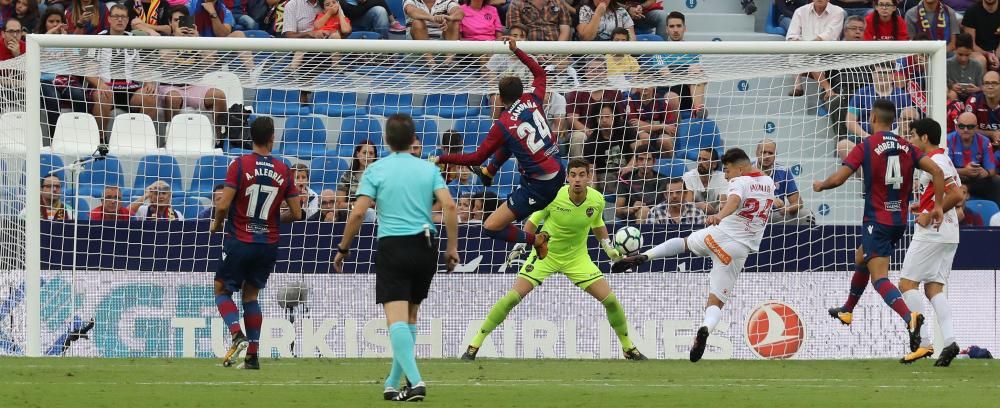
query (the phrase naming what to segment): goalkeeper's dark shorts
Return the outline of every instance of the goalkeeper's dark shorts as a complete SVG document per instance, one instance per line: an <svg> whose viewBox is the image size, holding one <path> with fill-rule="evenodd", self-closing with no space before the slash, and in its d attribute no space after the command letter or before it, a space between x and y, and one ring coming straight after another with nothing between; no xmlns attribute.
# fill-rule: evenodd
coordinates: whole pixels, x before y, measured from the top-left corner
<svg viewBox="0 0 1000 408"><path fill-rule="evenodd" d="M392 301L407 301L411 303L419 304L427 297L433 277L436 271L438 254L436 240L432 238L429 242L427 237L423 234L407 236L384 237L378 240L377 249L375 256L376 291L376 303L381 304Z"/></svg>
<svg viewBox="0 0 1000 408"><path fill-rule="evenodd" d="M259 243L246 243L230 237L224 240L222 259L215 276L215 280L223 283L225 289L230 292L240 291L245 282L259 289L265 288L269 276L274 269L278 250L277 244Z"/></svg>

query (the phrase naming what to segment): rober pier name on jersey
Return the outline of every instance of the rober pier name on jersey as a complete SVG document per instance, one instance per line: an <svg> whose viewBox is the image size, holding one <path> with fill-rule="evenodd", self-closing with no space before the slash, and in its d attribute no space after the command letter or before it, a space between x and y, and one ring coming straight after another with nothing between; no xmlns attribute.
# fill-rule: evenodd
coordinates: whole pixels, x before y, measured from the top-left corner
<svg viewBox="0 0 1000 408"><path fill-rule="evenodd" d="M909 146L904 144L900 144L895 140L897 139L885 136L885 140L876 147L875 146L874 152L879 155L880 155L886 150L891 148L895 149L899 149L906 153L909 153Z"/></svg>

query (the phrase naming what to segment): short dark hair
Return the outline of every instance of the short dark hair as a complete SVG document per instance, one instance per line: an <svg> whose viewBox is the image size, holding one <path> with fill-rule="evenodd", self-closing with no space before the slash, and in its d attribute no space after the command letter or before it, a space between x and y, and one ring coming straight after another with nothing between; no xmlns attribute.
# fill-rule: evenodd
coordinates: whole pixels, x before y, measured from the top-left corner
<svg viewBox="0 0 1000 408"><path fill-rule="evenodd" d="M127 7L126 7L121 3L116 3L110 7L108 11L109 16L111 12L115 10L118 9L127 13L129 11Z"/></svg>
<svg viewBox="0 0 1000 408"><path fill-rule="evenodd" d="M871 112L871 115L878 118L879 123L890 126L895 122L896 116L896 105L892 100L885 98L879 98L874 101Z"/></svg>
<svg viewBox="0 0 1000 408"><path fill-rule="evenodd" d="M676 11L672 11L667 15L666 20L668 21L671 19L680 19L686 26L686 19L684 14L680 12Z"/></svg>
<svg viewBox="0 0 1000 408"><path fill-rule="evenodd" d="M226 186L222 183L218 183L220 184L217 184L213 187L212 192L216 192L224 189L225 187Z"/></svg>
<svg viewBox="0 0 1000 408"><path fill-rule="evenodd" d="M923 136L927 136L930 143L934 145L939 145L940 143L942 130L940 124L931 118L923 118L915 120L910 123L910 129L918 135Z"/></svg>
<svg viewBox="0 0 1000 408"><path fill-rule="evenodd" d="M506 76L501 78L500 78L498 86L499 90L499 96L501 101L504 105L508 105L519 99L524 92L523 83L519 77L515 76Z"/></svg>
<svg viewBox="0 0 1000 408"><path fill-rule="evenodd" d="M398 113L390 116L386 122L386 141L393 151L407 151L413 143L416 136L415 131L415 127L412 118L406 114Z"/></svg>
<svg viewBox="0 0 1000 408"><path fill-rule="evenodd" d="M167 11L167 17L172 18L175 13L181 13L182 16L190 16L189 8L185 5L181 5L175 6L170 7Z"/></svg>
<svg viewBox="0 0 1000 408"><path fill-rule="evenodd" d="M585 159L577 157L570 160L567 165L567 170L577 168L583 168L589 173L591 169L592 165L590 162Z"/></svg>
<svg viewBox="0 0 1000 408"><path fill-rule="evenodd" d="M511 30L515 30L516 29L522 31L525 35L529 32L528 31L527 27L521 24L511 24L506 30L508 35L509 35Z"/></svg>
<svg viewBox="0 0 1000 408"><path fill-rule="evenodd" d="M64 10L54 7L47 8L39 20L38 25L36 29L36 33L40 33L42 34L46 33L46 22L50 16L55 15L59 16L62 23L66 22Z"/></svg>
<svg viewBox="0 0 1000 408"><path fill-rule="evenodd" d="M974 41L972 35L966 32L962 32L956 35L955 43L955 47L959 49L959 47L972 49Z"/></svg>
<svg viewBox="0 0 1000 408"><path fill-rule="evenodd" d="M706 151L710 152L710 159L714 164L711 170L717 170L721 168L721 164L718 151L716 148L710 147L705 147L700 150L702 151Z"/></svg>
<svg viewBox="0 0 1000 408"><path fill-rule="evenodd" d="M739 148L731 148L727 149L720 160L723 165L727 165L746 163L750 163L750 159L747 153L743 150Z"/></svg>
<svg viewBox="0 0 1000 408"><path fill-rule="evenodd" d="M626 28L622 27L616 27L616 28L612 30L610 38L611 36L612 40L616 35L623 35L627 38L625 39L632 40L631 36L629 32Z"/></svg>
<svg viewBox="0 0 1000 408"><path fill-rule="evenodd" d="M258 146L265 146L273 140L275 131L273 119L268 116L262 116L255 119L251 124L250 130L252 143Z"/></svg>
<svg viewBox="0 0 1000 408"><path fill-rule="evenodd" d="M448 129L441 134L439 146L444 149L455 148L462 149L464 144L463 135L457 131L453 129Z"/></svg>
<svg viewBox="0 0 1000 408"><path fill-rule="evenodd" d="M14 21L18 22L21 26L22 30L23 31L25 27L24 26L20 19L12 15L12 16L8 17L3 23L3 28L6 29L9 23ZM15 1L12 3L16 3L16 0Z"/></svg>

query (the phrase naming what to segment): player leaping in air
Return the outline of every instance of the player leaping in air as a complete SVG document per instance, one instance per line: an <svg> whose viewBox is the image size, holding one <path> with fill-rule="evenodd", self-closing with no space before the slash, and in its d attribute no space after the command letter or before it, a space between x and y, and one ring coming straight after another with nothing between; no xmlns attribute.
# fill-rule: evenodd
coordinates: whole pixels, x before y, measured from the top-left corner
<svg viewBox="0 0 1000 408"><path fill-rule="evenodd" d="M709 274L709 293L703 321L697 332L689 357L691 362L698 362L704 354L708 337L721 320L721 308L728 302L738 276L749 253L758 251L770 213L775 201L774 193L775 185L773 179L754 167L745 151L736 147L726 151L721 159L725 176L730 181L726 201L719 213L708 217L705 222L708 227L694 232L685 238L672 238L641 254L628 257L614 264L611 272L619 273L651 260L675 256L688 252L712 259L712 268Z"/></svg>
<svg viewBox="0 0 1000 408"><path fill-rule="evenodd" d="M530 70L533 76L532 93L525 93L521 79L515 76L502 77L499 81L499 98L506 108L492 126L484 142L471 154L450 154L429 158L436 163L472 166L479 166L494 153L498 152L487 170L495 174L497 165L502 163L512 156L516 158L521 176L521 185L509 195L504 203L483 222L483 232L494 239L530 245L535 249L539 259L546 258L548 236L546 232L535 234L522 230L512 224L515 220L521 220L533 213L546 207L555 197L564 182L565 170L543 112L543 100L546 90L546 72L536 61L518 48L514 39L506 38L509 48Z"/></svg>
<svg viewBox="0 0 1000 408"><path fill-rule="evenodd" d="M587 239L590 231L598 239L606 254L614 261L620 260L621 256L611 243L603 218L605 203L603 195L589 186L592 179L591 163L576 157L568 165L568 186L562 187L553 201L545 208L532 214L526 223L525 229L532 233L543 222L542 229L550 234L549 256L543 260L536 258L536 251L532 251L527 262L522 267L510 291L494 304L477 334L472 340L463 356L462 360L473 360L486 337L504 321L510 311L538 285L553 273L563 273L577 286L601 302L606 310L608 320L620 341L626 360L646 360L629 338L627 320L622 307L598 268L591 259L587 247ZM519 244L514 250L518 257L524 244Z"/></svg>
<svg viewBox="0 0 1000 408"><path fill-rule="evenodd" d="M843 307L829 309L830 315L845 325L851 323L853 309L864 290L869 280L885 301L906 323L912 349L920 344L920 331L925 317L920 313L911 311L902 297L900 291L888 278L890 257L906 231L909 214L909 205L914 169L919 168L931 174L934 191L934 204L929 216L935 227L941 223L943 196L945 183L941 169L919 149L890 131L896 118L896 108L893 102L887 99L879 99L874 102L870 116L872 134L854 147L840 168L825 180L813 182L813 191L818 192L835 188L844 184L855 171L861 169L863 173L865 199L861 243L855 253L856 269L851 281L849 296Z"/></svg>

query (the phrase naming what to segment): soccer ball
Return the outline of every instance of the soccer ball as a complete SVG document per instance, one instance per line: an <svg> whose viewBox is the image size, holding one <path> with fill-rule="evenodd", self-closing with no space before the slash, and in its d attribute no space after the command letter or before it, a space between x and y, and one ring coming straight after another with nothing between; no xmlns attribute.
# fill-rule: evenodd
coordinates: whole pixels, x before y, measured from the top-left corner
<svg viewBox="0 0 1000 408"><path fill-rule="evenodd" d="M627 256L636 254L643 245L641 233L638 228L631 226L627 226L616 230L614 237L614 244L621 254Z"/></svg>

